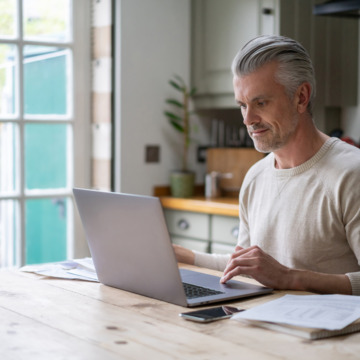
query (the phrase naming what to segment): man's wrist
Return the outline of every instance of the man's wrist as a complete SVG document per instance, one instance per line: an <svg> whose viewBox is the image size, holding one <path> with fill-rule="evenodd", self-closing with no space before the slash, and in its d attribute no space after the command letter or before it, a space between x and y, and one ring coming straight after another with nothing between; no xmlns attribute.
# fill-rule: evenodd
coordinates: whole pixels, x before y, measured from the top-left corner
<svg viewBox="0 0 360 360"><path fill-rule="evenodd" d="M287 281L287 285L284 289L293 290L302 291L306 290L306 282L305 280L306 276L305 271L296 269L288 269Z"/></svg>
<svg viewBox="0 0 360 360"><path fill-rule="evenodd" d="M315 272L304 270L293 269L289 269L288 284L289 285L288 289L290 290L305 291L319 293L329 293L347 294L352 295L352 289L350 281L348 276L339 274L327 274Z"/></svg>

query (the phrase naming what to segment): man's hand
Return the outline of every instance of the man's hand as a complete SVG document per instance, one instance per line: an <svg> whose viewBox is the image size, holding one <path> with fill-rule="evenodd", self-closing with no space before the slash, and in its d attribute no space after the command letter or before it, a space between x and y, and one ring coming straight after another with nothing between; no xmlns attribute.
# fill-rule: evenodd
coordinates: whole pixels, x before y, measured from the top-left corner
<svg viewBox="0 0 360 360"><path fill-rule="evenodd" d="M264 285L268 287L279 289L290 289L290 269L282 265L269 255L267 254L257 246L252 246L245 249L239 246L237 246L229 261L220 282L225 283L235 276L240 275L248 275Z"/></svg>
<svg viewBox="0 0 360 360"><path fill-rule="evenodd" d="M195 258L195 254L190 250L178 245L173 244L174 251L178 262L187 264L194 265Z"/></svg>
<svg viewBox="0 0 360 360"><path fill-rule="evenodd" d="M352 288L349 278L343 274L327 274L306 270L292 269L284 266L257 246L252 246L246 249L237 246L228 263L220 282L225 283L235 276L240 275L248 275L264 285L271 288L282 290L300 290L328 294L352 294Z"/></svg>

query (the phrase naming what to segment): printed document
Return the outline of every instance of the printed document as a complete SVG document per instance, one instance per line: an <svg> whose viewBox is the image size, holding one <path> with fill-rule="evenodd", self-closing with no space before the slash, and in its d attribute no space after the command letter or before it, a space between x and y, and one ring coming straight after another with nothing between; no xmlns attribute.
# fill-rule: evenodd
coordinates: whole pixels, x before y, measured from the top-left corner
<svg viewBox="0 0 360 360"><path fill-rule="evenodd" d="M43 276L59 278L68 279L73 279L91 281L98 281L97 275L93 263L92 258L85 258L81 259L67 260L66 261L25 266L19 269L25 272L33 272Z"/></svg>
<svg viewBox="0 0 360 360"><path fill-rule="evenodd" d="M356 320L360 318L360 297L348 295L286 295L280 298L258 306L240 313L233 316L232 319L237 320L241 319L262 321L292 325L313 328L332 330L337 330L342 329Z"/></svg>

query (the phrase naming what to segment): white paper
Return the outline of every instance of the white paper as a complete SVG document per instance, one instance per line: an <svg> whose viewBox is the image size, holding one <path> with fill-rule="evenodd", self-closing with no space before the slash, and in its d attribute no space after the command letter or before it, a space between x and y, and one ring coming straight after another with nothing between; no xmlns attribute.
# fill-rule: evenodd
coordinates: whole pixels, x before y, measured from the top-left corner
<svg viewBox="0 0 360 360"><path fill-rule="evenodd" d="M66 272L70 275L74 275L76 279L77 278L83 278L81 279L86 280L99 281L95 272L92 272L86 269L76 268L69 270Z"/></svg>
<svg viewBox="0 0 360 360"><path fill-rule="evenodd" d="M245 319L272 322L305 327L316 328L331 330L337 330L341 329L360 318L360 297L347 295L285 295L283 297L255 307L240 313L233 316L232 319L237 320Z"/></svg>
<svg viewBox="0 0 360 360"><path fill-rule="evenodd" d="M88 258L76 259L72 261L79 265L83 268L88 270L92 272L96 272L92 259L93 258L86 257ZM78 265L77 268L79 267Z"/></svg>
<svg viewBox="0 0 360 360"><path fill-rule="evenodd" d="M37 273L37 274L49 277L68 279L82 280L91 281L98 281L95 269L91 258L82 258L84 259L65 260L67 261L59 262L42 264L23 266L25 267L20 268L21 271Z"/></svg>

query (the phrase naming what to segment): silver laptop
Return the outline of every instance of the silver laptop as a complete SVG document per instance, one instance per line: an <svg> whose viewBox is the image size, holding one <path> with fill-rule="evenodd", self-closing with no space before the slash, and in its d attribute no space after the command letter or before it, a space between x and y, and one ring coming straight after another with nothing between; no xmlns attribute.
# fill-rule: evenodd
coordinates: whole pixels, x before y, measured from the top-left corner
<svg viewBox="0 0 360 360"><path fill-rule="evenodd" d="M75 198L99 281L104 284L124 290L186 307L191 307L205 304L270 293L273 289L232 280L225 284L220 284L220 278L215 276L185 269L179 270L159 198L83 189L73 189ZM188 297L185 291L190 291Z"/></svg>

